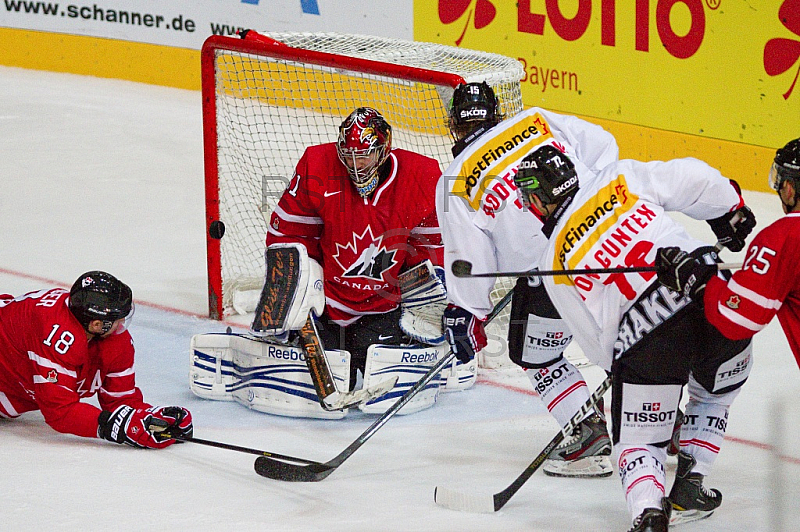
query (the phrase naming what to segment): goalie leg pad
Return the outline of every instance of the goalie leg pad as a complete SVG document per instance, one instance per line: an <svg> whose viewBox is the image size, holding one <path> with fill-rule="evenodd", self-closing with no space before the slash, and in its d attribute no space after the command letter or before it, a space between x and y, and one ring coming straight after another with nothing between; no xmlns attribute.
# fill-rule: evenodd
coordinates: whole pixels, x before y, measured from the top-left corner
<svg viewBox="0 0 800 532"><path fill-rule="evenodd" d="M234 372L239 380L233 388L232 394L235 401L253 410L283 416L328 419L342 419L348 410L325 411L320 405L317 394L308 369L303 350L296 347L257 341L243 337L235 337L232 343ZM330 368L337 385L347 389L349 382L350 353L346 351L327 350L326 354Z"/></svg>
<svg viewBox="0 0 800 532"><path fill-rule="evenodd" d="M233 370L233 353L230 344L232 335L222 333L194 334L190 344L191 354L189 376L190 390L199 397L206 399L228 401L233 401L232 388L238 381Z"/></svg>
<svg viewBox="0 0 800 532"><path fill-rule="evenodd" d="M428 347L371 345L368 350L364 374L364 387L391 378L398 377L397 384L386 394L358 407L364 412L371 414L382 414L413 386L418 382L420 378L446 354L445 347L441 345ZM399 410L398 414L411 414L430 407L437 401L439 389L439 379L433 378L425 388Z"/></svg>

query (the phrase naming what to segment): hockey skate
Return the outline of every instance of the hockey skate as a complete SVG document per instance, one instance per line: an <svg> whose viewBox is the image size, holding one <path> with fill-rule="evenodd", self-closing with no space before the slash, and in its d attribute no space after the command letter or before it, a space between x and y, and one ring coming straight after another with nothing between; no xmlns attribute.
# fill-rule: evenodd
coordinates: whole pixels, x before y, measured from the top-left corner
<svg viewBox="0 0 800 532"><path fill-rule="evenodd" d="M543 465L543 470L548 476L583 478L598 478L610 476L613 471L610 458L611 452L611 442L604 417L598 414L594 414L580 423L571 436L567 438L557 447L552 451Z"/></svg>
<svg viewBox="0 0 800 532"><path fill-rule="evenodd" d="M662 500L662 508L647 508L633 521L633 526L628 532L667 532L669 527L671 506L666 498Z"/></svg>
<svg viewBox="0 0 800 532"><path fill-rule="evenodd" d="M694 457L684 452L678 452L678 465L675 482L668 497L672 507L672 516L669 522L674 525L706 518L710 516L717 507L721 506L722 496L718 489L708 489L703 486L703 475L691 472L692 467L697 463Z"/></svg>

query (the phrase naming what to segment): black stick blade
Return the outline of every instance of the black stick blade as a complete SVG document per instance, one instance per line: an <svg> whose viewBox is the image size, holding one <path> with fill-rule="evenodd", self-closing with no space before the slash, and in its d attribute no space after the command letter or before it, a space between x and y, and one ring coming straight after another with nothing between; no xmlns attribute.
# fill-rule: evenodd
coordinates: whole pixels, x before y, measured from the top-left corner
<svg viewBox="0 0 800 532"><path fill-rule="evenodd" d="M453 274L457 277L463 278L467 277L471 277L472 271L472 263L468 261L459 259L453 262L451 268Z"/></svg>
<svg viewBox="0 0 800 532"><path fill-rule="evenodd" d="M255 460L254 468L257 474L271 479L292 482L316 482L324 479L335 469L324 464L312 464L306 465L292 464L262 456Z"/></svg>

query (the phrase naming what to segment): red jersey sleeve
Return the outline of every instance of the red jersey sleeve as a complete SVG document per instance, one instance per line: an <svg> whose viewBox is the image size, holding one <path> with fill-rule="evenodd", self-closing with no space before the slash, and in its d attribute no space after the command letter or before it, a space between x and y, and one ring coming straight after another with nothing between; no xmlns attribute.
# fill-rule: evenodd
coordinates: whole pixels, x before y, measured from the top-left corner
<svg viewBox="0 0 800 532"><path fill-rule="evenodd" d="M800 254L800 215L789 215L768 226L757 235L749 247L741 270L736 271L727 283L718 277L712 278L707 284L704 296L705 315L709 321L727 337L735 340L749 338L766 326L776 314L794 321L790 330L782 323L797 356L797 338L800 334L800 325L796 317L797 308L793 305L787 305L799 292L796 267Z"/></svg>
<svg viewBox="0 0 800 532"><path fill-rule="evenodd" d="M129 333L126 331L121 334L112 336L98 341L95 346L90 346L94 351L93 356L100 360L100 386L97 392L99 402L103 410L112 411L123 404L138 408L147 408L152 405L144 402L142 393L136 385L134 367L134 348L133 341Z"/></svg>
<svg viewBox="0 0 800 532"><path fill-rule="evenodd" d="M266 239L266 246L278 243L304 243L310 257L320 262L322 257L319 241L323 228L323 220L319 213L319 208L322 194L320 185L325 176L310 175L309 168L309 160L315 156L315 149L308 148L297 165L294 175L287 188L283 193L271 216Z"/></svg>

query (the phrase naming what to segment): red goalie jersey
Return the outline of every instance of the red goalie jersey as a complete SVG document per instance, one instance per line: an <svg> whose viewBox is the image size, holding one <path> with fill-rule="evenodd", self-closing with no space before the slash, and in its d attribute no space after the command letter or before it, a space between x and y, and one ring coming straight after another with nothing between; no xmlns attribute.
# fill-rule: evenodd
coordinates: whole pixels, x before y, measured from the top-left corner
<svg viewBox="0 0 800 532"><path fill-rule="evenodd" d="M266 241L267 245L279 243L303 243L311 256L323 266L327 312L339 325L347 325L363 315L384 313L396 309L400 300L396 280L400 272L427 259L438 265L442 265L442 244L435 211L435 187L441 173L437 162L433 159L401 149L392 150L388 158L389 172L370 196L362 198L357 192L337 154L335 143L308 147L296 168L295 174L272 215Z"/></svg>
<svg viewBox="0 0 800 532"><path fill-rule="evenodd" d="M705 289L704 302L706 318L727 337L734 339L749 338L766 326L776 314L800 366L800 277L798 273L798 259L800 255L800 213L790 213L762 230L749 246L743 268L735 273L727 283L718 277L710 279Z"/></svg>
<svg viewBox="0 0 800 532"><path fill-rule="evenodd" d="M137 408L149 408L136 385L133 368L134 350L131 336L127 331L101 339L87 340L87 333L67 306L68 290L57 288L28 293L15 299L10 296L0 294L0 417L16 417L25 412L41 410L46 422L57 431L87 437L97 437L99 408L79 400L97 394L100 405L105 411L114 411L122 403Z"/></svg>

